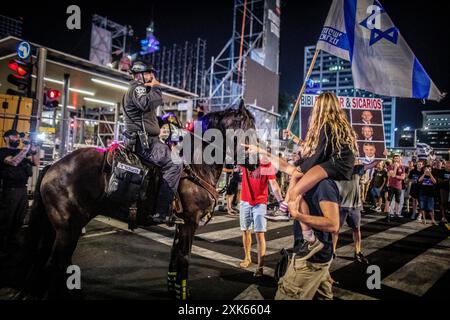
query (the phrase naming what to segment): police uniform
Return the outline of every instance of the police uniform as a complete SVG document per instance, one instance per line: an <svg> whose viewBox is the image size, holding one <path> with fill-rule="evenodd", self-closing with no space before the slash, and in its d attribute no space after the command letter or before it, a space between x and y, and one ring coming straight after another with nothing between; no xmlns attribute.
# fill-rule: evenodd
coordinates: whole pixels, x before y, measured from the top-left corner
<svg viewBox="0 0 450 320"><path fill-rule="evenodd" d="M29 159L25 158L16 167L5 163L6 157L16 157L21 151L20 149L4 148L0 148L0 250L4 251L11 242L21 227L28 207L27 188L28 178L32 175L31 168L33 164Z"/></svg>
<svg viewBox="0 0 450 320"><path fill-rule="evenodd" d="M125 127L126 133L132 133L145 132L148 137L148 147L143 147L139 141L136 145L136 153L147 161L157 166L161 169L162 177L160 184L158 199L155 212L158 217L166 218L170 213L170 205L177 190L183 166L172 162L170 148L159 140L160 129L156 111L159 106L162 105L162 93L160 88L156 87L149 87L138 81L131 81L129 90L124 97L123 103Z"/></svg>

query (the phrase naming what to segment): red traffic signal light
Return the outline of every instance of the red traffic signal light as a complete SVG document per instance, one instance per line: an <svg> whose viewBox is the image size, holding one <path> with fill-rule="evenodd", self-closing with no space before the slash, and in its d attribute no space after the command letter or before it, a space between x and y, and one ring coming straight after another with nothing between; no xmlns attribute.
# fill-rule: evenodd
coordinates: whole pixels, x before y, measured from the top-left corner
<svg viewBox="0 0 450 320"><path fill-rule="evenodd" d="M59 90L52 89L47 91L47 97L52 100L57 99L61 96L61 94Z"/></svg>
<svg viewBox="0 0 450 320"><path fill-rule="evenodd" d="M190 121L189 121L185 123L184 126L185 130L190 131L188 132L193 132L194 130L194 122Z"/></svg>
<svg viewBox="0 0 450 320"><path fill-rule="evenodd" d="M59 101L58 100L61 95L60 91L59 90L51 89L45 89L44 94L44 106L49 109L54 109L58 107L59 103Z"/></svg>
<svg viewBox="0 0 450 320"><path fill-rule="evenodd" d="M8 68L17 73L15 76L23 77L27 75L29 71L28 68L28 66L24 63L20 61L16 60L10 60L8 64Z"/></svg>
<svg viewBox="0 0 450 320"><path fill-rule="evenodd" d="M31 97L31 88L32 78L31 78L33 67L33 63L22 60L17 59L13 59L8 62L8 68L14 72L10 73L7 78L8 82L18 89L8 89L6 93L10 95L22 96L26 96Z"/></svg>

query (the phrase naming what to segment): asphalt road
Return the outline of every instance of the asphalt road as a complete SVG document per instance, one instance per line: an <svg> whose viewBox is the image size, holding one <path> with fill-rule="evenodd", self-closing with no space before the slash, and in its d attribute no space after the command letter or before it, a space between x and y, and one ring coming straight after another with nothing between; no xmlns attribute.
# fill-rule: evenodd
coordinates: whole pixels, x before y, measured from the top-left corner
<svg viewBox="0 0 450 320"><path fill-rule="evenodd" d="M380 267L382 278L381 290L369 290L366 284L368 276L366 266L354 261L351 231L346 227L342 230L337 252L338 257L332 264L332 277L340 284L334 288L335 299L379 299L412 300L420 298L435 299L449 298L450 272L450 242L448 230L441 226L424 225L408 219L394 222L386 222L381 215L364 215L362 223L363 249L371 264ZM84 299L97 299L122 298L129 299L168 299L166 288L166 276L173 230L161 227L140 229L133 233L126 230L126 224L109 218L99 217L88 226L87 233L80 241L73 260L82 269L82 288ZM292 223L269 223L266 236L268 253L264 278L253 278L253 268L246 270L239 269L238 264L243 255L238 219L219 214L211 223L199 229L194 244L191 262L189 287L191 287L192 299L273 299L276 291L276 284L272 277L274 268L280 257L279 249L292 247ZM253 260L256 261L256 242L254 241Z"/></svg>
<svg viewBox="0 0 450 320"><path fill-rule="evenodd" d="M442 226L425 225L408 219L386 222L382 215L369 214L362 217L363 250L372 265L380 266L381 274L381 289L369 290L367 286L367 266L353 260L354 250L351 231L347 226L341 230L336 259L332 262L331 275L339 283L334 289L335 299L350 300L416 300L421 298L433 300L450 298L450 246L449 231ZM162 227L151 227L131 232L127 230L127 224L111 218L98 217L87 226L87 232L80 240L72 261L81 269L81 299L92 300L114 299L167 300L166 280L173 229ZM276 283L273 278L273 271L280 257L280 248L290 248L293 244L292 223L268 223L267 242L267 252L265 274L262 278L253 278L254 265L247 270L240 269L238 265L243 256L243 252L238 218L219 214L208 224L200 228L195 238L191 260L189 285L192 300L252 300L273 299L276 291ZM7 287L15 268L14 259L2 260L0 271L5 288L0 289L0 299L9 299L11 291ZM256 261L256 240L253 249L253 260ZM18 253L14 258L21 258Z"/></svg>

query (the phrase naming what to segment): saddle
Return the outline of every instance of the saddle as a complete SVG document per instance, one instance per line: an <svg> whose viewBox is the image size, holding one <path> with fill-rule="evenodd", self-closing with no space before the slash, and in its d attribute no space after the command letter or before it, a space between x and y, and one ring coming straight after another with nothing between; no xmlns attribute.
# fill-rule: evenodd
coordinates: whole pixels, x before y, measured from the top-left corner
<svg viewBox="0 0 450 320"><path fill-rule="evenodd" d="M142 159L130 149L123 145L116 144L105 153L103 172L107 173L110 177L108 182L105 187L104 198L107 201L117 205L117 207L127 210L127 218L130 230L136 229L138 225L145 226L153 224L149 217L153 216L155 209L161 176L160 168ZM173 202L172 209L175 214L182 214L182 207L179 195L176 194Z"/></svg>
<svg viewBox="0 0 450 320"><path fill-rule="evenodd" d="M154 215L161 176L160 168L142 159L130 149L122 145L117 145L110 149L107 154L105 162L109 164L111 168L111 176L105 190L106 199L112 202L116 202L122 206L124 205L128 207L128 221L130 230L134 230L139 225L147 226L153 224L148 218ZM218 195L215 187L197 175L189 165L185 165L180 180L187 179L198 185L207 191L213 199L213 204L202 218L204 226L211 220L214 209L217 203ZM177 192L174 197L172 208L172 214L179 216L183 213L183 208L179 192Z"/></svg>

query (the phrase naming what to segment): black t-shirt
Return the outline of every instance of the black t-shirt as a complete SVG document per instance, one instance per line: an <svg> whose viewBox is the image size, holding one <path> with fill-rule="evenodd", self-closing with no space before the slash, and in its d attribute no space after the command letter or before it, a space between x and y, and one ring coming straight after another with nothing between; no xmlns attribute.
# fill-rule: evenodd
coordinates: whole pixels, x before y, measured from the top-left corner
<svg viewBox="0 0 450 320"><path fill-rule="evenodd" d="M22 150L18 149L0 148L0 177L3 181L4 188L19 188L26 187L30 173L30 169L33 163L28 159L26 158L16 167L7 164L3 161L10 156L14 157L18 155Z"/></svg>
<svg viewBox="0 0 450 320"><path fill-rule="evenodd" d="M238 172L234 171L231 176L230 183L231 184L239 184L241 182L241 178L239 170Z"/></svg>
<svg viewBox="0 0 450 320"><path fill-rule="evenodd" d="M434 195L435 185L432 180L430 176L425 176L420 186L420 195L422 196L433 197Z"/></svg>
<svg viewBox="0 0 450 320"><path fill-rule="evenodd" d="M437 185L436 183L437 188L441 189L448 190L449 186L449 181L448 181L450 173L444 169L436 169L433 171L433 175L437 181Z"/></svg>
<svg viewBox="0 0 450 320"><path fill-rule="evenodd" d="M388 179L387 173L384 169L380 170L376 169L373 174L373 186L376 188L381 188L384 182L387 182L387 177Z"/></svg>
<svg viewBox="0 0 450 320"><path fill-rule="evenodd" d="M414 169L412 170L411 170L408 176L408 179L412 182L411 186L411 190L413 193L418 191L420 186L418 181L421 176L423 175L423 171L415 169Z"/></svg>
<svg viewBox="0 0 450 320"><path fill-rule="evenodd" d="M339 191L334 181L327 179L321 181L318 185L305 194L305 198L310 210L311 215L315 216L319 216L323 217L323 214L320 208L320 202L322 201L333 202L339 204L340 202L340 198ZM307 261L314 263L325 263L329 262L332 258L333 250L332 237L331 233L318 230L314 229L314 232L317 238L324 244L324 248L310 259Z"/></svg>
<svg viewBox="0 0 450 320"><path fill-rule="evenodd" d="M353 153L348 145L342 145L341 150L338 150L332 146L336 144L335 138L332 137L332 130L329 125L325 125L321 130L317 147L313 155L304 159L300 164L301 171L305 173L313 167L322 163L322 168L327 171L328 177L337 180L350 180L353 173L354 162L355 162ZM323 164L327 163L327 165Z"/></svg>
<svg viewBox="0 0 450 320"><path fill-rule="evenodd" d="M440 169L433 168L431 172L433 176L437 181L437 182L434 187L436 189L434 190L439 190L441 186L438 181L438 178L440 174Z"/></svg>
<svg viewBox="0 0 450 320"><path fill-rule="evenodd" d="M408 178L412 183L413 184L418 184L418 183L419 178L423 175L423 172L416 169L412 169L414 170L411 170L408 176Z"/></svg>

